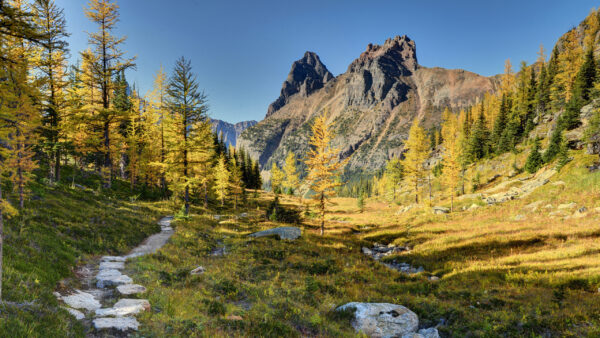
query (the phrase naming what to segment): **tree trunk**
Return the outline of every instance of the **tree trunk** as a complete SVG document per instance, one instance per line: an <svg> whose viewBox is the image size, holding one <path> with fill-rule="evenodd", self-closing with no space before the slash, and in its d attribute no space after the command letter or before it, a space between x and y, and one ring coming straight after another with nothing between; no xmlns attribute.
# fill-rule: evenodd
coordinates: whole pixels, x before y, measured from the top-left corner
<svg viewBox="0 0 600 338"><path fill-rule="evenodd" d="M55 181L58 182L60 181L60 170L61 166L60 161L61 154L60 149L57 148L55 151L55 167L54 169Z"/></svg>
<svg viewBox="0 0 600 338"><path fill-rule="evenodd" d="M204 208L208 208L208 194L207 183L206 181L203 185L204 191Z"/></svg>
<svg viewBox="0 0 600 338"><path fill-rule="evenodd" d="M110 125L109 121L105 121L104 126L104 148L105 146L104 153L105 151L104 158L104 164L105 170L109 172L104 174L107 175L105 185L106 188L111 188L112 172L112 162L110 156Z"/></svg>
<svg viewBox="0 0 600 338"><path fill-rule="evenodd" d="M451 210L449 211L453 212L453 193L451 193L451 209L450 207Z"/></svg>
<svg viewBox="0 0 600 338"><path fill-rule="evenodd" d="M321 224L320 235L323 236L324 234L324 226L325 208L325 202L324 193L321 193L320 201L321 217Z"/></svg>
<svg viewBox="0 0 600 338"><path fill-rule="evenodd" d="M415 203L417 204L419 203L418 198L418 182L416 179L415 184Z"/></svg>
<svg viewBox="0 0 600 338"><path fill-rule="evenodd" d="M3 238L4 240L3 231L3 216L2 209L0 206L0 302L2 302L2 271L3 251ZM1 185L0 188L0 203L3 201L2 196Z"/></svg>

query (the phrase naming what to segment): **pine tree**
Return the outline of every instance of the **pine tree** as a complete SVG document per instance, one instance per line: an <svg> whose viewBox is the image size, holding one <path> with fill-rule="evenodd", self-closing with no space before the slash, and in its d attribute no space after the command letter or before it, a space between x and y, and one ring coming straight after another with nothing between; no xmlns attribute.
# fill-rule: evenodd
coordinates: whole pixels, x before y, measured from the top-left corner
<svg viewBox="0 0 600 338"><path fill-rule="evenodd" d="M404 147L408 149L405 155L405 158L402 163L404 170L404 176L407 181L409 187L412 187L415 197L415 203L419 203L419 183L423 180L427 173L425 166L425 161L429 154L429 143L424 130L420 126L418 119L415 118L409 132L409 136Z"/></svg>
<svg viewBox="0 0 600 338"><path fill-rule="evenodd" d="M561 145L563 142L563 128L558 123L551 136L548 147L544 154L543 159L545 163L550 163L556 156L559 153Z"/></svg>
<svg viewBox="0 0 600 338"><path fill-rule="evenodd" d="M65 80L67 64L66 57L69 51L66 39L69 35L66 31L66 23L63 10L57 7L54 0L36 0L33 4L33 12L35 20L43 35L35 61L36 67L42 74L42 83L38 86L41 91L41 103L44 110L42 122L43 123L42 136L44 140L44 149L49 153L52 175L55 181L60 180L61 148L64 147L61 122L64 116L66 103L64 90L67 84Z"/></svg>
<svg viewBox="0 0 600 338"><path fill-rule="evenodd" d="M568 148L567 143L565 139L564 138L560 144L560 145L557 156L557 166L556 166L559 171L571 160L568 155Z"/></svg>
<svg viewBox="0 0 600 338"><path fill-rule="evenodd" d="M311 127L312 132L309 141L310 149L307 155L305 162L308 168L308 174L306 180L309 184L309 188L314 192L313 198L317 203L320 216L321 236L325 231L324 227L326 208L329 198L335 194L335 189L342 184L337 178L339 177L339 172L347 161L339 161L339 149L332 147L331 142L334 136L331 125L327 121L327 112L317 116Z"/></svg>
<svg viewBox="0 0 600 338"><path fill-rule="evenodd" d="M486 156L489 152L489 132L487 128L486 123L485 117L483 109L481 109L477 120L475 123L469 139L469 154L472 161L481 159Z"/></svg>
<svg viewBox="0 0 600 338"><path fill-rule="evenodd" d="M285 180L283 186L287 189L290 194L293 194L298 188L300 183L299 176L296 164L296 158L290 150L287 155L285 160L285 164L283 170L285 174Z"/></svg>
<svg viewBox="0 0 600 338"><path fill-rule="evenodd" d="M208 161L209 150L212 144L210 130L207 131L208 126L206 95L200 90L196 77L192 71L191 62L183 57L177 60L169 85L167 101L170 112L168 129L167 146L169 154L169 171L171 178L177 188L182 191L186 216L189 212L190 198L190 188L196 180L193 171L194 161L205 166ZM202 159L193 159L195 151L202 154Z"/></svg>
<svg viewBox="0 0 600 338"><path fill-rule="evenodd" d="M540 150L540 143L539 138L536 138L532 149L527 159L524 167L528 172L533 174L539 170L543 164L543 160L539 150Z"/></svg>
<svg viewBox="0 0 600 338"><path fill-rule="evenodd" d="M591 90L593 89L596 78L597 67L596 62L594 56L594 50L593 46L589 46L587 51L583 62L575 79L574 87L573 92L573 98L578 100L578 103L582 106L586 104L590 101L591 97Z"/></svg>
<svg viewBox="0 0 600 338"><path fill-rule="evenodd" d="M230 174L227 167L224 154L220 154L217 164L215 168L215 182L214 189L221 204L223 207L225 200L228 196L230 184Z"/></svg>
<svg viewBox="0 0 600 338"><path fill-rule="evenodd" d="M270 174L271 174L271 188L273 192L277 195L282 192L282 186L284 182L285 177L285 173L280 169L276 163L277 162L273 162Z"/></svg>
<svg viewBox="0 0 600 338"><path fill-rule="evenodd" d="M494 123L491 139L494 147L497 154L500 154L508 150L501 143L502 136L507 126L507 116L508 108L507 97L504 93L502 94L501 105L498 114Z"/></svg>
<svg viewBox="0 0 600 338"><path fill-rule="evenodd" d="M124 70L135 66L134 62L135 58L123 59L124 52L120 50L126 38L118 38L113 35L119 17L117 4L108 0L89 0L88 7L85 11L85 15L98 26L98 31L94 33L88 33L91 49L81 54L82 58L90 64L87 75L91 79L93 86L99 90L101 108L97 113L97 117L102 126L102 133L103 145L102 150L104 158L103 163L106 179L105 186L110 187L113 170L113 163L111 155L111 137L113 124L121 122L119 111L111 108L111 94L114 88L113 78Z"/></svg>

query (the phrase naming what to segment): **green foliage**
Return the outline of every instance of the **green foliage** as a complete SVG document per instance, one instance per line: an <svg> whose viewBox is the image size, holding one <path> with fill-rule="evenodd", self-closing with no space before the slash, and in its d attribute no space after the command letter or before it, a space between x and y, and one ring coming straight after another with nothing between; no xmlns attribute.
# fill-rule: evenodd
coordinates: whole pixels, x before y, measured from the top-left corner
<svg viewBox="0 0 600 338"><path fill-rule="evenodd" d="M357 208L358 208L360 213L364 213L365 201L364 193L361 193L357 200Z"/></svg>
<svg viewBox="0 0 600 338"><path fill-rule="evenodd" d="M563 137L563 130L560 124L557 124L551 136L548 147L545 152L543 157L544 163L550 163L556 156L560 152L561 146L564 142Z"/></svg>
<svg viewBox="0 0 600 338"><path fill-rule="evenodd" d="M534 142L533 147L526 161L524 169L530 173L534 173L538 171L541 167L542 166L544 161L543 162L542 156L540 152L540 142L538 138L536 138Z"/></svg>
<svg viewBox="0 0 600 338"><path fill-rule="evenodd" d="M472 161L475 161L483 158L489 154L489 132L487 128L486 123L484 112L482 107L478 118L473 127L472 131L470 135L469 144L469 150L468 152Z"/></svg>

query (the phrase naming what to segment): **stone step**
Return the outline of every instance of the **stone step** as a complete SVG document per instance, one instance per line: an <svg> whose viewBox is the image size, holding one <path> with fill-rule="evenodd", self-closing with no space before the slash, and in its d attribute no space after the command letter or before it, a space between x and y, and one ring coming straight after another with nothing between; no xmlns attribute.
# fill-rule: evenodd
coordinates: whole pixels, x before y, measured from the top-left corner
<svg viewBox="0 0 600 338"><path fill-rule="evenodd" d="M142 299L120 299L112 308L108 308L98 309L95 312L98 317L112 316L123 317L137 314L143 311L150 310L150 304L148 300Z"/></svg>
<svg viewBox="0 0 600 338"><path fill-rule="evenodd" d="M104 288L110 286L116 286L126 284L132 284L132 279L128 276L123 274L119 271L115 269L106 269L104 270L100 270L96 277L97 283L97 287Z"/></svg>
<svg viewBox="0 0 600 338"><path fill-rule="evenodd" d="M105 317L101 318L97 318L93 320L94 329L98 330L111 329L121 331L123 332L132 330L137 331L139 326L139 322L135 318L131 317L118 317L114 318L110 317Z"/></svg>
<svg viewBox="0 0 600 338"><path fill-rule="evenodd" d="M125 262L126 260L126 258L122 256L103 256L101 259L102 262Z"/></svg>
<svg viewBox="0 0 600 338"><path fill-rule="evenodd" d="M124 267L124 262L110 261L104 261L100 263L99 268L100 270L117 269L123 269Z"/></svg>
<svg viewBox="0 0 600 338"><path fill-rule="evenodd" d="M120 294L125 295L130 295L135 294L142 293L146 292L146 288L144 286L136 284L124 284L126 285L121 285L117 286L117 290Z"/></svg>
<svg viewBox="0 0 600 338"><path fill-rule="evenodd" d="M100 308L101 306L100 302L91 294L80 290L75 290L76 293L66 296L62 296L58 298L60 299L72 308L77 309L84 309L89 311L93 311Z"/></svg>

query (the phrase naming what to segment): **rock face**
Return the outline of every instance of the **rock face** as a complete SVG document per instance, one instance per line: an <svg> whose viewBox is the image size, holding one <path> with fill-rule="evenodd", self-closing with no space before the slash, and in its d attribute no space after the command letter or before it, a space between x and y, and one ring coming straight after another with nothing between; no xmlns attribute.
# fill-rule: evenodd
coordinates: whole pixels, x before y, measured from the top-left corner
<svg viewBox="0 0 600 338"><path fill-rule="evenodd" d="M223 134L223 138L224 142L228 145L236 146L238 137L244 130L257 124L257 121L252 120L250 121L244 121L233 124L220 120L215 119L211 119L210 121L212 128L212 130L218 134Z"/></svg>
<svg viewBox="0 0 600 338"><path fill-rule="evenodd" d="M336 309L336 311L355 309L352 325L357 332L361 332L370 337L401 337L405 335L416 333L419 323L417 315L404 306L386 303L366 303L350 302Z"/></svg>
<svg viewBox="0 0 600 338"><path fill-rule="evenodd" d="M334 78L333 74L329 71L321 61L317 54L313 52L307 51L304 55L302 59L298 60L293 63L289 74L282 87L280 96L270 105L267 112L267 116L271 115L289 102L289 98L297 94L303 97L307 97L315 91L322 88L326 83Z"/></svg>
<svg viewBox="0 0 600 338"><path fill-rule="evenodd" d="M280 228L275 228L254 233L249 235L251 237L255 237L255 238L268 236L275 235L279 236L280 239L293 240L298 239L301 235L301 229L296 227L278 227Z"/></svg>
<svg viewBox="0 0 600 338"><path fill-rule="evenodd" d="M425 128L440 125L442 111L447 107L456 110L469 106L486 93L495 91L499 82L496 77L489 78L465 71L423 67L418 64L415 42L406 36L397 36L380 45L369 44L364 52L350 64L346 72L334 78L314 53L308 53L292 66L292 71L283 85L281 96L271 105L264 120L242 132L237 144L244 147L265 168L270 168L273 161L282 166L288 150L302 156L307 151L310 126L315 116L325 110L329 111L329 120L333 123L336 135L332 144L339 148L343 158L351 157L346 169L351 171L376 170L382 167L390 157L400 155L403 151L409 128L415 118L422 120Z"/></svg>

